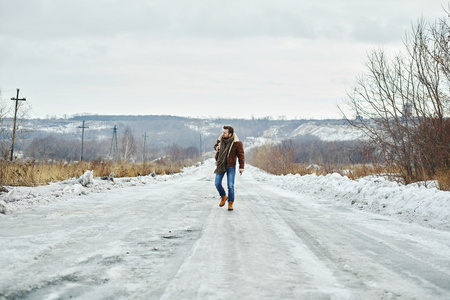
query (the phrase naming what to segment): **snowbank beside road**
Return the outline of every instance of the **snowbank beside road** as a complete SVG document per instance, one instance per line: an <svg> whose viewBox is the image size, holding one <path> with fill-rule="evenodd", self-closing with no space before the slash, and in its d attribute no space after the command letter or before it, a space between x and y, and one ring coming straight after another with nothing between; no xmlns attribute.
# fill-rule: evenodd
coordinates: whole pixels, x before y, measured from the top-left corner
<svg viewBox="0 0 450 300"><path fill-rule="evenodd" d="M388 215L397 215L401 220L417 223L429 227L450 231L450 192L441 191L435 188L429 188L413 184L405 186L382 178L375 178L371 177L354 180L336 173L323 176L318 176L314 174L302 176L289 174L284 176L278 176L272 175L253 167L249 167L253 177L260 181L265 181L287 190L313 195L322 199L336 201L344 205L349 205L361 210L368 210Z"/></svg>
<svg viewBox="0 0 450 300"><path fill-rule="evenodd" d="M10 191L7 193L0 194L0 215L17 212L23 209L30 209L37 205L44 204L78 195L86 195L92 193L99 193L108 190L132 186L137 186L151 184L176 178L194 173L198 168L200 163L196 166L184 168L181 173L167 175L130 177L118 178L114 178L114 181L106 180L99 178L94 178L95 172L88 171L79 178L75 178L59 182L54 182L44 186L30 187L5 187Z"/></svg>

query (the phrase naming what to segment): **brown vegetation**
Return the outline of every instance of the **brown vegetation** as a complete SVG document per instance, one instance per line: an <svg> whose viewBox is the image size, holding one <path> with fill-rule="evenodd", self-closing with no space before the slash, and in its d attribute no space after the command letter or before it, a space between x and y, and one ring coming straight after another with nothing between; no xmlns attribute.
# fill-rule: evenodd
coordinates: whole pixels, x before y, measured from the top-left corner
<svg viewBox="0 0 450 300"><path fill-rule="evenodd" d="M448 89L450 82L448 35L449 27L444 19L432 24L426 24L421 20L407 36L405 43L406 50L391 58L383 50L373 51L367 57L367 71L357 78L354 88L348 95L347 107L356 117L346 118L350 124L364 132L372 148L381 154L384 164L393 165L399 169L403 183L410 183L437 179L442 189L448 189L450 162L450 122L448 115L450 100Z"/></svg>
<svg viewBox="0 0 450 300"><path fill-rule="evenodd" d="M401 168L394 164L378 163L338 163L344 161L343 156L353 152L350 151L346 154L340 152L335 143L322 143L320 148L301 149L298 144L291 141L286 141L279 145L265 145L261 147L253 149L248 154L247 162L269 173L276 175L299 174L303 176L309 174L324 175L334 173L338 173L353 180L372 175L382 176L394 181L403 181L403 176ZM450 170L442 170L437 173L424 179L424 181L429 181L436 180L441 190L450 191ZM314 152L316 156L309 156L310 163L304 162L299 162L299 152ZM327 152L331 149L337 150L334 154L328 154L333 158L334 162L324 159L321 152Z"/></svg>
<svg viewBox="0 0 450 300"><path fill-rule="evenodd" d="M115 177L132 177L148 175L153 172L156 174L170 174L180 172L183 167L195 164L195 160L187 160L175 162L163 159L155 162L135 163L122 161L116 162L104 162L100 161L84 162L68 163L60 161L58 162L41 163L33 162L16 161L12 162L0 160L0 186L32 186L41 185L56 181L80 177L86 170L94 170L94 177L108 176L113 172Z"/></svg>
<svg viewBox="0 0 450 300"><path fill-rule="evenodd" d="M450 191L450 170L441 170L443 171L439 171L435 176L435 178L438 182L439 186L441 190Z"/></svg>
<svg viewBox="0 0 450 300"><path fill-rule="evenodd" d="M338 154L334 155L336 160L335 164L331 162L323 163L320 159L319 150L317 152L313 163L299 162L296 158L300 150L297 144L291 141L287 141L279 145L266 145L252 150L248 156L248 162L253 165L269 173L276 175L296 174L305 175L309 174L324 175L332 173L338 173L347 176L352 179L356 179L362 177L374 174L386 173L386 169L374 164L344 164L338 163L339 159L337 158Z"/></svg>

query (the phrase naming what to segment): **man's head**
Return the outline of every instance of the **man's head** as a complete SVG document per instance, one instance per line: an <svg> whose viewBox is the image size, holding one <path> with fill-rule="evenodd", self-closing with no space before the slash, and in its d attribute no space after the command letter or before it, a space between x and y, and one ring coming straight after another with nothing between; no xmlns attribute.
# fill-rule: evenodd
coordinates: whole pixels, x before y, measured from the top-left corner
<svg viewBox="0 0 450 300"><path fill-rule="evenodd" d="M234 132L234 131L233 127L229 126L224 126L223 129L223 136L224 138L228 138L232 136Z"/></svg>

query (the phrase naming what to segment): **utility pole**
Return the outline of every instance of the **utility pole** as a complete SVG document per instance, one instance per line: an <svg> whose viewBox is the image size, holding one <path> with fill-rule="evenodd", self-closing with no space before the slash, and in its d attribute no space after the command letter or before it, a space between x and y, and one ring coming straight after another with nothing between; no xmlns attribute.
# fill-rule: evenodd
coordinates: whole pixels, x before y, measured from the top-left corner
<svg viewBox="0 0 450 300"><path fill-rule="evenodd" d="M18 107L18 101L26 101L26 98L19 99L19 93L20 89L18 87L17 90L16 88L17 92L16 98L11 98L11 100L16 101L15 106L15 111L13 124L12 141L10 155L10 161L13 161L13 156L15 139L16 129L16 123Z"/></svg>
<svg viewBox="0 0 450 300"><path fill-rule="evenodd" d="M117 160L118 150L117 133L117 129L116 124L113 129L113 135L111 145L110 154L115 162Z"/></svg>
<svg viewBox="0 0 450 300"><path fill-rule="evenodd" d="M145 135L142 135L144 139L143 150L143 161L145 165L145 156L146 150L145 152L146 148L146 143L147 133L143 134Z"/></svg>
<svg viewBox="0 0 450 300"><path fill-rule="evenodd" d="M84 129L86 128L90 128L85 126L85 122L83 119L83 125L78 127L78 128L82 128L82 140L81 153L81 157L80 161L83 161L83 156L84 140Z"/></svg>
<svg viewBox="0 0 450 300"><path fill-rule="evenodd" d="M200 157L203 157L204 147L203 142L204 144L204 138L206 135L205 124L205 120L204 120L202 121L201 121L199 129L199 151Z"/></svg>

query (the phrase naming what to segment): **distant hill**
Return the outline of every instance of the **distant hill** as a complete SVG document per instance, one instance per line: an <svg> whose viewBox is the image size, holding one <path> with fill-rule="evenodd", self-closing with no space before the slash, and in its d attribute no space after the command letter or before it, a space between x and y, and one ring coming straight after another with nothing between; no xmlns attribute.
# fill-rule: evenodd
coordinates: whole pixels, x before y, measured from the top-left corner
<svg viewBox="0 0 450 300"><path fill-rule="evenodd" d="M269 118L255 119L205 119L171 116L157 116L153 115L141 116L117 115L88 115L62 119L30 119L25 121L23 125L29 132L29 138L44 137L50 135L65 139L81 139L81 125L85 120L85 140L108 140L112 139L114 125L116 126L118 137L123 133L125 128L129 127L137 142L143 141L143 135L147 134L147 142L162 147L177 144L184 147L201 147L204 152L210 151L216 140L221 133L223 125L230 125L234 127L237 134L247 147L267 142L275 142L285 139L298 139L304 136L315 137L325 141L338 140L353 140L361 138L360 134L352 128L343 120L274 120Z"/></svg>

